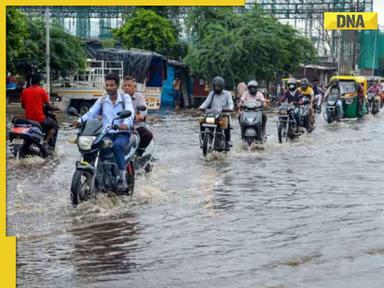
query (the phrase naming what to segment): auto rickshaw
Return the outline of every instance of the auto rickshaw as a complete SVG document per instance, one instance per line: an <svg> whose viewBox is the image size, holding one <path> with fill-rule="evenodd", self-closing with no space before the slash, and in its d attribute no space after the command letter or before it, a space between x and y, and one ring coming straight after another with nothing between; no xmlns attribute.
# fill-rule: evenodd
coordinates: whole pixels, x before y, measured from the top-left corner
<svg viewBox="0 0 384 288"><path fill-rule="evenodd" d="M339 82L340 89L341 93L341 97L343 106L343 118L354 118L358 117L358 96L357 91L358 85L362 85L364 92L364 99L362 109L362 115L368 114L367 105L367 97L368 83L366 77L356 76L335 76L330 79L332 80L336 78Z"/></svg>

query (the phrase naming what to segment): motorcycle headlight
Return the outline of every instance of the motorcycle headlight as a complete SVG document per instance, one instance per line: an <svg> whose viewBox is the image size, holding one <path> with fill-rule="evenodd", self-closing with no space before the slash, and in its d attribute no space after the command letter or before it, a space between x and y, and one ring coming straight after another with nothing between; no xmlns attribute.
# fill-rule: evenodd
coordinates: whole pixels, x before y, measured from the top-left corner
<svg viewBox="0 0 384 288"><path fill-rule="evenodd" d="M96 138L95 136L80 136L78 140L78 144L80 149L83 150L90 150L92 145L92 144Z"/></svg>
<svg viewBox="0 0 384 288"><path fill-rule="evenodd" d="M328 101L328 105L332 106L335 105L335 101Z"/></svg>
<svg viewBox="0 0 384 288"><path fill-rule="evenodd" d="M215 124L215 118L213 117L207 117L206 119L206 123L211 124Z"/></svg>

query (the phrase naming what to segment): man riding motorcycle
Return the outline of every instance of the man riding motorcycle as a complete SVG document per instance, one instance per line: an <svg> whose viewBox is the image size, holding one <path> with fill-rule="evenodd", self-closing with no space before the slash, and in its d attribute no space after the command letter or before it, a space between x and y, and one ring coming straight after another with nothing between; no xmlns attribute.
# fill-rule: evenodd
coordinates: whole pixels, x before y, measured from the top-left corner
<svg viewBox="0 0 384 288"><path fill-rule="evenodd" d="M53 111L61 110L50 104L49 94L39 85L43 77L39 74L33 74L31 77L31 86L23 90L20 97L22 107L25 111L25 119L35 121L39 123L43 129L45 136L44 144L54 150L54 142L56 141L51 141L57 133L58 129L58 125L56 121L49 117L46 117L44 110L45 107Z"/></svg>
<svg viewBox="0 0 384 288"><path fill-rule="evenodd" d="M223 78L217 75L212 81L213 91L210 92L207 98L201 105L198 109L203 111L207 109L215 109L220 111L224 109L229 111L233 111L234 107L232 96L228 90L224 90L225 82ZM228 117L229 123L228 127L224 130L226 141L228 146L231 146L230 125L231 121L230 115L225 115L222 117ZM204 128L200 125L201 132ZM226 148L229 149L229 147Z"/></svg>
<svg viewBox="0 0 384 288"><path fill-rule="evenodd" d="M89 110L88 112L81 117L82 122L91 119L95 119L99 116L102 116L103 127L104 129L111 125L114 118L116 118L118 113L125 110L129 110L132 113L130 117L119 121L119 124L115 125L111 131L108 136L113 142L113 151L116 163L119 169L120 174L120 178L118 186L118 189L124 190L128 187L126 179L125 160L124 161L125 153L125 148L128 144L130 139L130 134L129 132L133 125L133 118L134 112L131 99L129 96L118 92L118 88L120 80L117 74L107 74L105 77L105 85L106 95L99 98ZM80 126L80 122L76 120L73 124L76 128Z"/></svg>
<svg viewBox="0 0 384 288"><path fill-rule="evenodd" d="M283 95L280 100L279 103L285 102L285 101L289 103L290 104L300 104L304 101L302 95L297 86L297 80L294 78L289 78L287 81L287 85L288 89ZM297 129L300 130L304 129L303 127L303 123L302 118L300 114L300 110L295 108L294 113L294 117L297 125Z"/></svg>
<svg viewBox="0 0 384 288"><path fill-rule="evenodd" d="M147 107L146 102L144 96L140 93L136 91L137 87L136 80L131 76L124 77L123 89L125 93L131 97L132 101L133 108L135 113L134 116L134 127L140 137L140 141L138 151L137 149L137 153L140 157L142 155L147 147L153 139L153 135L151 131L145 126L145 119L147 114L147 110L145 111L137 111L137 106L143 106Z"/></svg>
<svg viewBox="0 0 384 288"><path fill-rule="evenodd" d="M259 91L258 90L258 82L255 80L253 80L248 83L247 88L248 90L244 92L240 100L240 106L244 105L247 101L260 101L265 109L267 106L267 102L263 94ZM265 135L265 131L267 119L266 115L263 111L262 116L262 131L263 135ZM242 129L243 131L243 127L241 127Z"/></svg>
<svg viewBox="0 0 384 288"><path fill-rule="evenodd" d="M336 97L337 101L336 100L337 114L337 121L340 122L342 118L343 112L343 110L341 98L341 93L338 79L333 79L330 84L330 86L326 92L324 96L325 102L327 102L328 97L331 96Z"/></svg>
<svg viewBox="0 0 384 288"><path fill-rule="evenodd" d="M309 126L308 128L308 132L311 132L313 129L314 124L315 120L313 105L313 104L315 100L314 93L313 89L309 86L309 82L307 78L303 78L300 82L300 86L298 89L300 93L304 96L308 97L310 99L310 103L308 113L308 122Z"/></svg>
<svg viewBox="0 0 384 288"><path fill-rule="evenodd" d="M379 95L381 92L379 81L379 80L375 79L372 85L373 86L370 86L367 92L368 93L373 93L376 95L374 96L379 96Z"/></svg>

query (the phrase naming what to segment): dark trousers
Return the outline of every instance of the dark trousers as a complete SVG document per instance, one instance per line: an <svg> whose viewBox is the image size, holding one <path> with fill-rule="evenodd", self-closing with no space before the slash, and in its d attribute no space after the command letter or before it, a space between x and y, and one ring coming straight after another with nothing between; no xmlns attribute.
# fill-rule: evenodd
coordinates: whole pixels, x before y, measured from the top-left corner
<svg viewBox="0 0 384 288"><path fill-rule="evenodd" d="M145 127L143 126L139 127L137 127L136 130L138 133L140 137L140 141L139 146L140 149L144 149L149 145L153 138L153 135L151 131Z"/></svg>
<svg viewBox="0 0 384 288"><path fill-rule="evenodd" d="M111 133L107 135L109 136L107 137L113 140L113 152L115 159L117 165L120 171L125 169L125 159L124 161L125 155L125 148L128 144L130 139L130 137L129 133Z"/></svg>
<svg viewBox="0 0 384 288"><path fill-rule="evenodd" d="M40 123L42 127L45 134L46 135L50 130L54 129L55 131L53 138L48 144L49 146L54 147L55 147L58 130L59 127L56 121L49 117L47 117L44 121Z"/></svg>
<svg viewBox="0 0 384 288"><path fill-rule="evenodd" d="M358 98L357 107L357 113L358 117L362 117L363 116L363 112L364 98L363 96L359 96Z"/></svg>

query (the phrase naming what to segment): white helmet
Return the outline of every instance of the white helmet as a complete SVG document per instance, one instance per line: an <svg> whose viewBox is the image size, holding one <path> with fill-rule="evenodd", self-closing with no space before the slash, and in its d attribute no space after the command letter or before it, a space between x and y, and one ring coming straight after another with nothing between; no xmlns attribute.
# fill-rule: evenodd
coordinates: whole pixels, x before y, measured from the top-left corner
<svg viewBox="0 0 384 288"><path fill-rule="evenodd" d="M250 83L249 81L247 85L249 89L250 86L253 86L257 88L258 88L258 82L255 80L251 80Z"/></svg>

